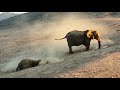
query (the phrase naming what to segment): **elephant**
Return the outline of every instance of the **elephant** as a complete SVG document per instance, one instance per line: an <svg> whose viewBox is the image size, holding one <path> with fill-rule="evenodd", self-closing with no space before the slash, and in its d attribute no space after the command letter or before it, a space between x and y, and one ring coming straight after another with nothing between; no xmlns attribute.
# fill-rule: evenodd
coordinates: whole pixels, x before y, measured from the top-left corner
<svg viewBox="0 0 120 90"><path fill-rule="evenodd" d="M18 64L18 68L17 66L16 71L20 71L20 70L28 68L37 66L41 60L40 59L35 61L30 59L24 59Z"/></svg>
<svg viewBox="0 0 120 90"><path fill-rule="evenodd" d="M54 39L57 40L61 40L66 38L67 40L68 45L69 49L69 53L71 54L75 53L72 51L72 46L76 46L83 45L87 48L86 49L85 51L88 51L90 46L91 38L92 40L96 39L98 42L98 49L102 48L101 47L101 43L100 34L99 35L98 31L92 30L88 30L82 31L74 30L69 32L68 32L64 38L58 39Z"/></svg>

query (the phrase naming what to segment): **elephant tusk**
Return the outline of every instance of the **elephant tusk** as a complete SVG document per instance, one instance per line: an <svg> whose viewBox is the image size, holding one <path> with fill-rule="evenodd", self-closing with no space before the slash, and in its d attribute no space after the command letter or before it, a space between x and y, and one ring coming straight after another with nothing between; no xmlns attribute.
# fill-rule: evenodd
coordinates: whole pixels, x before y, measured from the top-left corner
<svg viewBox="0 0 120 90"><path fill-rule="evenodd" d="M93 35L93 39L94 41L94 37Z"/></svg>

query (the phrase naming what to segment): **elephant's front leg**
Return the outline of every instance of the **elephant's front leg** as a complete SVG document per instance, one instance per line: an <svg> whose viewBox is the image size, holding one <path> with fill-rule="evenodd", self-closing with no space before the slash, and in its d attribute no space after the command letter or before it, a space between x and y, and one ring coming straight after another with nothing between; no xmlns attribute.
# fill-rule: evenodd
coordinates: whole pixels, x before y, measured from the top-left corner
<svg viewBox="0 0 120 90"><path fill-rule="evenodd" d="M88 51L90 46L90 42L91 40L90 39L86 39L83 45L85 45L86 49L85 51Z"/></svg>
<svg viewBox="0 0 120 90"><path fill-rule="evenodd" d="M90 46L90 43L86 43L85 45L86 49L85 51L88 51Z"/></svg>

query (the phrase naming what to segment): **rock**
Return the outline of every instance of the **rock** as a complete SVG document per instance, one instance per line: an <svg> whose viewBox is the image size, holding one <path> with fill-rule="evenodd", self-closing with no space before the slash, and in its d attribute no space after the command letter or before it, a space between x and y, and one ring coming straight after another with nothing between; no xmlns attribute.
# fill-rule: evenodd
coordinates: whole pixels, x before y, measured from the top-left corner
<svg viewBox="0 0 120 90"><path fill-rule="evenodd" d="M120 30L116 30L116 31L120 31Z"/></svg>
<svg viewBox="0 0 120 90"><path fill-rule="evenodd" d="M35 60L37 61L29 59L25 59L23 60L19 63L17 69L16 67L16 71L17 71L28 68L37 66L38 64L39 66L39 62L42 60Z"/></svg>

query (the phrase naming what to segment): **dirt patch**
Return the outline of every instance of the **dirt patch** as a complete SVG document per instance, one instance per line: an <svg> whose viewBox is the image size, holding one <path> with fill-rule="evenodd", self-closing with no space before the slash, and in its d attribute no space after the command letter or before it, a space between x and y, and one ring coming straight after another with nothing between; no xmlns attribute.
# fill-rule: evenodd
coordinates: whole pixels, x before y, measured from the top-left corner
<svg viewBox="0 0 120 90"><path fill-rule="evenodd" d="M81 68L77 68L76 70L72 70L66 73L59 74L54 77L65 78L120 78L120 52L114 52L116 53L109 54L105 56L105 57L101 59L97 59L92 62L91 62L84 64L85 65Z"/></svg>

